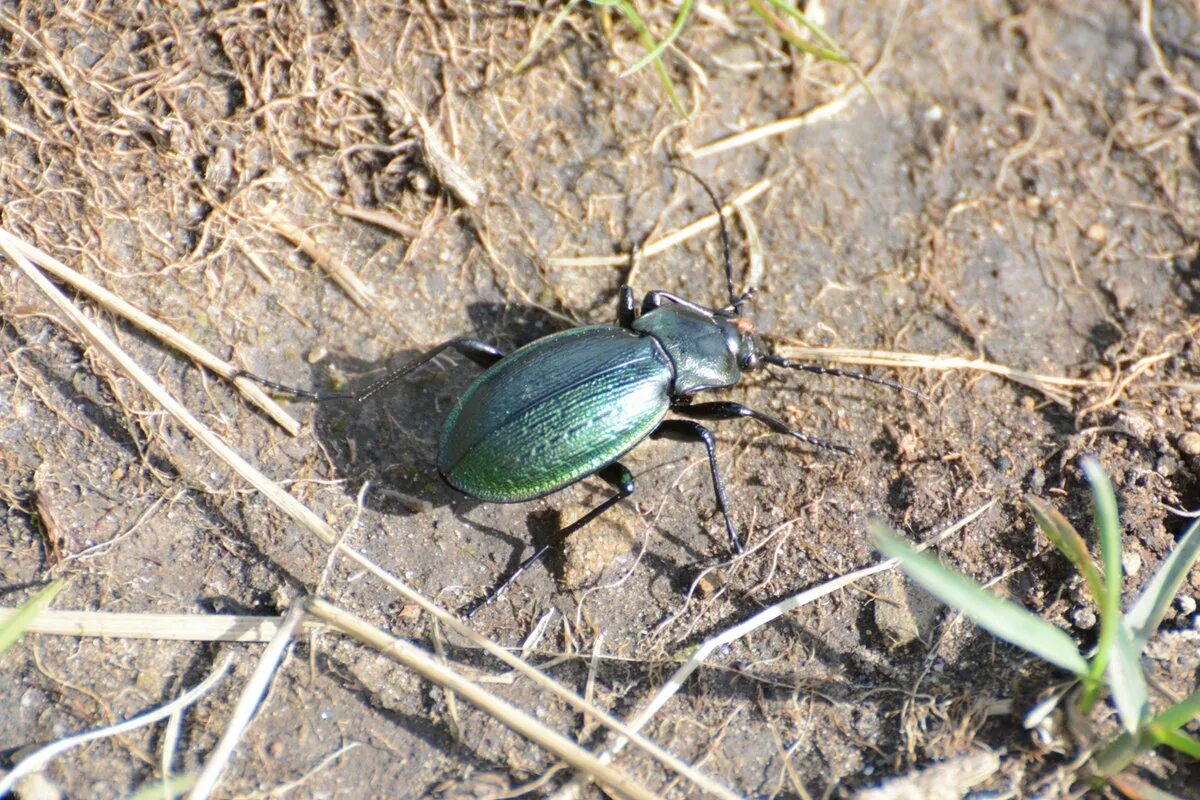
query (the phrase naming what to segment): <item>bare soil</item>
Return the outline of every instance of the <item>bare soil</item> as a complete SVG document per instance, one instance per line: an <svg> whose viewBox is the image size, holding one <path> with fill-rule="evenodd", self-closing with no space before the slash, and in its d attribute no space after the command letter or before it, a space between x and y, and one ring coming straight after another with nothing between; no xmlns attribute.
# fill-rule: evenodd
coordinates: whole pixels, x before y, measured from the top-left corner
<svg viewBox="0 0 1200 800"><path fill-rule="evenodd" d="M546 612L556 613L530 658L618 715L629 715L699 642L771 603L876 559L865 528L874 516L924 539L992 499L994 507L940 549L944 559L1069 630L1085 648L1095 640L1094 614L1079 579L1038 533L1020 498L1033 493L1091 531L1079 456L1094 453L1114 478L1125 524L1129 596L1150 576L1200 503L1200 394L1200 63L1200 9L1182 0L1153 5L1153 47L1140 27L1139 3L849 2L827 8L827 30L871 74L871 89L824 120L707 158L686 154L728 134L798 115L856 89L850 70L789 53L741 3L695 17L665 60L690 115L677 115L651 69L621 75L642 51L629 26L583 3L520 74L510 69L557 13L520 3L0 5L0 224L248 370L299 386L362 385L426 347L464 333L510 348L568 325L612 321L621 283L724 303L719 242L712 232L631 266L569 267L554 258L624 253L712 211L704 192L666 164L677 158L729 197L766 177L771 187L745 208L758 237L731 218L737 279L758 286L747 311L762 332L795 343L975 357L1022 370L1098 381L1061 399L977 370L881 372L932 396L931 404L874 385L808 375L754 376L726 395L856 450L852 457L787 443L746 422L715 426L731 504L752 553L731 563L700 447L652 441L630 454L638 493L601 533L608 568L594 576L557 555L474 619L478 630L517 646ZM14 606L52 576L70 581L55 607L123 612L278 613L303 592L315 591L428 648L429 622L313 541L170 420L5 262L0 285L0 603ZM906 593L891 580L872 580L785 617L716 655L646 729L655 740L750 797L826 797L984 746L1002 752L1002 768L978 789L1059 797L1078 776L1070 737L1039 745L1019 717L1060 674L941 608L916 618L915 639L877 608ZM593 479L529 505L488 506L457 495L438 480L433 462L442 416L479 370L452 357L366 405L287 403L307 425L294 439L185 357L81 299L88 312L201 419L384 566L452 609L467 605L554 531L558 508L595 505L605 488ZM328 633L297 644L222 781L222 796L251 797L304 777L299 796L483 797L543 776L556 762L496 722L360 646ZM195 684L227 650L238 654L234 676L187 713L173 771L196 770L211 750L262 645L28 636L0 664L0 756L143 712ZM120 797L160 777L161 726L71 751L46 776L69 797ZM1198 665L1195 571L1147 661L1165 699L1195 690ZM270 224L272 214L300 227L370 286L374 305L363 309ZM605 740L595 725L520 681L489 687L592 748ZM1140 775L1184 798L1200 798L1200 767L1161 751L1138 761ZM668 798L691 794L652 762L629 756L619 764ZM472 207L428 149L435 136L483 193ZM405 236L337 213L336 203L383 211L413 229ZM449 659L478 675L496 665L450 639ZM645 8L652 29L665 34L675 10ZM692 587L702 569L721 564L721 578Z"/></svg>

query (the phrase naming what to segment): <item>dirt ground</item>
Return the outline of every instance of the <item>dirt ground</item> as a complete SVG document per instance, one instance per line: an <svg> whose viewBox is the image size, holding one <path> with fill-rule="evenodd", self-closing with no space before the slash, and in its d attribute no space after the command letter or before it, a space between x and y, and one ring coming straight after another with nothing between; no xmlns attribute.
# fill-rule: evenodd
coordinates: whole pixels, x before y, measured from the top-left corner
<svg viewBox="0 0 1200 800"><path fill-rule="evenodd" d="M929 394L931 403L875 385L808 375L754 376L723 396L778 414L800 429L854 447L852 457L791 444L749 423L714 423L733 513L751 552L731 563L701 448L681 442L647 442L626 458L638 481L636 497L576 549L618 542L603 574L576 576L578 556L557 552L472 624L504 645L520 645L548 612L554 615L527 657L618 716L631 715L698 643L771 603L876 560L865 527L874 516L925 539L993 499L995 506L939 548L943 558L1072 632L1084 648L1095 642L1095 617L1078 578L1037 532L1021 496L1043 497L1090 535L1090 511L1078 457L1094 453L1112 475L1121 502L1131 598L1200 506L1200 8L1188 0L1156 2L1146 39L1140 2L828 2L825 27L868 74L872 98L846 68L793 54L742 4L702 4L665 60L689 116L674 111L652 68L622 74L643 52L631 27L583 2L520 73L512 71L561 6L479 1L462 3L0 4L0 224L239 366L293 385L358 387L426 347L464 333L510 348L568 325L613 321L621 283L723 304L719 241L712 230L658 254L606 266L572 266L564 257L623 255L712 211L704 191L666 163L689 165L727 199L766 178L770 185L731 220L737 283L757 287L746 313L778 343L960 356L1095 383L1048 393L980 370L873 370ZM166 415L4 260L0 284L0 605L16 605L52 576L69 580L54 607L115 612L277 614L309 590L429 649L429 620L290 522ZM653 739L747 797L840 797L892 775L986 747L1001 753L1001 769L977 787L998 797L1063 796L1078 775L1076 741L1036 742L1019 718L1061 674L938 607L906 635L879 608L906 592L886 576L828 596L717 652L645 729ZM384 567L451 609L468 605L568 517L605 496L595 479L534 503L502 506L472 502L442 485L433 467L441 419L479 369L452 357L367 404L283 402L306 426L294 438L191 360L80 297L86 311L199 418ZM327 633L297 643L223 778L221 797L495 797L546 774L557 762L492 719L346 638ZM215 744L262 645L31 635L0 661L0 759L11 765L22 748L129 717L170 700L234 652L234 675L187 712L172 760L175 774L198 769ZM121 797L161 777L162 725L76 749L54 762L45 776L68 797ZM1194 571L1146 661L1165 698L1194 690L1200 665ZM594 750L607 740L596 724L520 680L488 687ZM1136 773L1183 798L1200 798L1200 766L1161 751L1139 760ZM281 233L293 224L369 286L371 305L363 308ZM697 147L833 104L789 131L706 156ZM666 798L693 792L642 756L617 763ZM446 657L476 677L503 669L450 636ZM677 7L642 4L652 30L664 36ZM385 212L395 231L348 216L338 205ZM560 770L530 791L541 796L570 777ZM717 564L722 580L692 586L703 569ZM465 175L446 172L437 143Z"/></svg>

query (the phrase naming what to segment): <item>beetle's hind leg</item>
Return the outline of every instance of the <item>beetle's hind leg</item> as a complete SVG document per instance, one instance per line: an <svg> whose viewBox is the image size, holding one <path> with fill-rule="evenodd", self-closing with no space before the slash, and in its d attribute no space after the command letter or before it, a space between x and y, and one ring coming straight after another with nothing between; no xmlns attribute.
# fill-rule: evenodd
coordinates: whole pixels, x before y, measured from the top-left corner
<svg viewBox="0 0 1200 800"><path fill-rule="evenodd" d="M560 542L588 524L622 500L632 495L635 488L633 476L623 464L615 462L598 471L596 475L613 487L617 493L610 497L575 521L560 530L557 537ZM468 607L466 615L469 619L481 608L493 602L516 581L520 575L549 552L551 544L542 545L533 555L523 561L499 584L488 592L485 597Z"/></svg>
<svg viewBox="0 0 1200 800"><path fill-rule="evenodd" d="M238 370L231 378L244 377L277 392L303 398L319 401L334 399L350 399L360 403L432 360L447 349L453 349L484 368L488 368L503 358L505 354L493 346L473 338L459 337L440 344L358 392L324 392L304 390L273 382L243 370Z"/></svg>
<svg viewBox="0 0 1200 800"><path fill-rule="evenodd" d="M727 497L716 459L715 444L711 431L693 420L664 420L651 434L651 438L667 438L683 441L699 441L706 447L717 504L722 515L732 551L736 554L743 553L743 547L733 525L729 514ZM683 407L675 409L681 413L686 413Z"/></svg>

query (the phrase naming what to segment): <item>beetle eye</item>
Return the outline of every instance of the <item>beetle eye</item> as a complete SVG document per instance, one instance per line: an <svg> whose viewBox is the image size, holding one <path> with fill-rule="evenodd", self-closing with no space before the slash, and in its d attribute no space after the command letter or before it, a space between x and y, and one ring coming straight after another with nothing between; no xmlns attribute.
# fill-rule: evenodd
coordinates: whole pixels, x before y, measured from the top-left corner
<svg viewBox="0 0 1200 800"><path fill-rule="evenodd" d="M760 360L760 355L754 351L750 351L743 359L742 365L743 369L750 370L756 369L758 367Z"/></svg>

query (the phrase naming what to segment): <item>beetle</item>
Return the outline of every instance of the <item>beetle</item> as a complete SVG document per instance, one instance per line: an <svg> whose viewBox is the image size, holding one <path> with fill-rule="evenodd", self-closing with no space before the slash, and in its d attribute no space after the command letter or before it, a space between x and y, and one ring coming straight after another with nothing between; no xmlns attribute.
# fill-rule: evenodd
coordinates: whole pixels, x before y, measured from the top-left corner
<svg viewBox="0 0 1200 800"><path fill-rule="evenodd" d="M736 386L744 373L774 367L866 381L920 394L896 383L860 373L794 362L770 353L741 310L750 293L735 294L728 233L719 201L704 181L688 169L673 165L698 180L718 211L729 305L709 308L660 289L649 291L638 306L631 286L620 288L615 324L588 325L548 335L507 354L480 340L460 336L438 345L359 392L311 392L284 386L248 373L240 373L274 390L318 400L342 398L363 402L449 349L454 350L485 369L458 400L444 422L438 446L437 471L449 487L469 496L492 503L527 502L561 490L594 474L615 490L612 495L559 532L564 539L634 493L634 477L621 460L645 439L667 438L701 443L706 450L715 497L732 553L743 553L743 546L732 521L712 433L700 420L753 419L780 433L821 448L851 453L847 447L794 430L781 420L733 401L695 402L696 394ZM489 602L550 549L546 544L523 562L483 602Z"/></svg>

